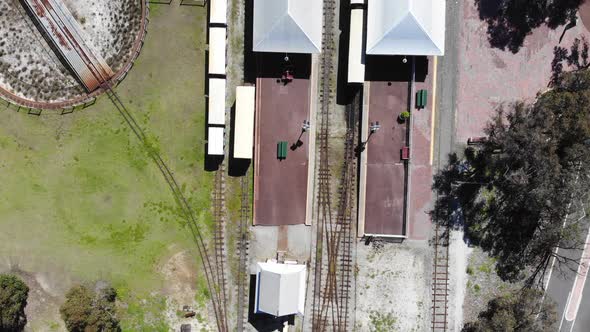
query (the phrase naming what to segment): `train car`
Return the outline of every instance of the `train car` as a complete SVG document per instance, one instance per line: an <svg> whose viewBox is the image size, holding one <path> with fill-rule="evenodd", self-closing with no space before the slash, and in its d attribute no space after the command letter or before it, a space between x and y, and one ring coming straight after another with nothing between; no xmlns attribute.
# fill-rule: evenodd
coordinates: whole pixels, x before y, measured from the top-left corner
<svg viewBox="0 0 590 332"><path fill-rule="evenodd" d="M209 74L220 75L226 75L226 28L222 27L209 27L209 61L208 68Z"/></svg>
<svg viewBox="0 0 590 332"><path fill-rule="evenodd" d="M224 127L208 127L207 154L213 156L224 156Z"/></svg>
<svg viewBox="0 0 590 332"><path fill-rule="evenodd" d="M208 125L225 125L226 121L225 106L225 98L226 80L222 78L209 78L208 97Z"/></svg>
<svg viewBox="0 0 590 332"><path fill-rule="evenodd" d="M363 38L364 18L364 8L351 8L350 25L349 51L348 66L348 83L363 83L365 79L365 59Z"/></svg>
<svg viewBox="0 0 590 332"><path fill-rule="evenodd" d="M234 146L233 157L237 159L252 159L254 136L254 123L255 101L255 87L251 86L238 86L236 89L236 102L235 117L234 140Z"/></svg>
<svg viewBox="0 0 590 332"><path fill-rule="evenodd" d="M218 24L227 25L227 0L209 0L209 24Z"/></svg>

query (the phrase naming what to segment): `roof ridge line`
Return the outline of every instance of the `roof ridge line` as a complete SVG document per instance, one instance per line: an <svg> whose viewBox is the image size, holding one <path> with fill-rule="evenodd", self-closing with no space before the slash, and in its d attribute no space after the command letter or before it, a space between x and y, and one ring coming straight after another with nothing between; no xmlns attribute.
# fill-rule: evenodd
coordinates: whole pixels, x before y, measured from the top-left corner
<svg viewBox="0 0 590 332"><path fill-rule="evenodd" d="M291 15L289 6L287 6L287 13L288 15L296 26L301 30L309 42L321 53L321 47L319 47L312 41L310 37L306 32Z"/></svg>
<svg viewBox="0 0 590 332"><path fill-rule="evenodd" d="M412 11L410 11L410 14L418 26L426 35L430 41L435 47L437 49L440 51L441 51L437 44L434 41L430 33L425 29L420 20L416 17Z"/></svg>
<svg viewBox="0 0 590 332"><path fill-rule="evenodd" d="M252 47L254 48L260 45L271 33L279 24L285 17L286 16L291 16L287 14L289 13L289 9L287 6L287 11L282 16L277 18L270 29L268 29L266 35L265 33L264 38L261 38L259 42L254 46Z"/></svg>
<svg viewBox="0 0 590 332"><path fill-rule="evenodd" d="M391 32L391 30L397 26L398 26L401 21L407 16L407 14L411 14L411 10L410 7L405 15L403 15L396 21L391 24L377 40L381 41L387 34ZM366 52L368 52L372 50L379 42L377 42L371 49L367 49Z"/></svg>

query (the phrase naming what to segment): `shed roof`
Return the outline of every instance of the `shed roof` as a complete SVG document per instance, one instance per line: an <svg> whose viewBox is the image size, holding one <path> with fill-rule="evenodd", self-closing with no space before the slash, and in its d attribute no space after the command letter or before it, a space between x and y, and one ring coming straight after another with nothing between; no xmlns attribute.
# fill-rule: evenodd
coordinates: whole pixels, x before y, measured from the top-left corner
<svg viewBox="0 0 590 332"><path fill-rule="evenodd" d="M445 33L445 0L370 0L368 8L367 41L366 54L395 55L444 55Z"/></svg>
<svg viewBox="0 0 590 332"><path fill-rule="evenodd" d="M306 266L298 264L283 264L270 262L266 263L258 262L257 267L256 310L256 312L264 312L278 317L293 314L304 314L306 279Z"/></svg>
<svg viewBox="0 0 590 332"><path fill-rule="evenodd" d="M315 53L320 53L321 48L322 30L322 18L323 12L322 1L314 0L254 0L253 50L259 52Z"/></svg>

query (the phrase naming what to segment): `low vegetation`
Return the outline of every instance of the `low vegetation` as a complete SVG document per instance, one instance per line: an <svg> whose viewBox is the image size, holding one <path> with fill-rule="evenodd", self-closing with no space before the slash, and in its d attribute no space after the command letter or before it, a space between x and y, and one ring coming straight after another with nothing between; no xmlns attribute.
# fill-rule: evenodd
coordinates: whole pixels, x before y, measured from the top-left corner
<svg viewBox="0 0 590 332"><path fill-rule="evenodd" d="M572 219L564 226L564 217L573 210L577 202L583 201L587 195L583 189L587 188L589 171L590 152L590 71L579 71L565 74L560 82L549 91L539 96L534 104L517 103L506 108L501 108L486 128L487 140L479 146L466 149L464 157L451 156L449 167L435 176L435 188L441 197L436 204L436 220L443 223L464 224L468 238L491 255L496 261L495 270L503 280L512 281L526 280L529 285L540 282L552 258L569 268L576 268L576 262L555 252L555 248L580 248L584 242L580 236L583 225Z"/></svg>
<svg viewBox="0 0 590 332"><path fill-rule="evenodd" d="M84 285L77 285L70 289L66 295L66 302L60 307L60 312L69 332L101 331L116 332L121 330L119 326L119 321L117 317L115 303L117 295L115 290L110 285L97 285L94 290Z"/></svg>
<svg viewBox="0 0 590 332"><path fill-rule="evenodd" d="M485 332L508 331L524 331L547 332L554 331L555 327L556 317L554 306L543 301L543 293L538 290L526 288L519 293L507 293L489 301L486 310L480 313L478 321L472 322L465 325L462 332Z"/></svg>
<svg viewBox="0 0 590 332"><path fill-rule="evenodd" d="M16 276L4 274L0 274L0 331L22 331L27 323L27 319L24 310L26 306L29 290L26 284Z"/></svg>

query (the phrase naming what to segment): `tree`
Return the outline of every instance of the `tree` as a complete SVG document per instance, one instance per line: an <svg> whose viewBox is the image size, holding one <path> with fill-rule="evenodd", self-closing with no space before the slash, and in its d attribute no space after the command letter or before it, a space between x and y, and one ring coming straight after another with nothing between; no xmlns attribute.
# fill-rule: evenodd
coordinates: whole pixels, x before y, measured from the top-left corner
<svg viewBox="0 0 590 332"><path fill-rule="evenodd" d="M467 237L497 259L496 271L503 280L514 281L527 277L527 285L540 282L553 256L562 266L575 269L578 263L555 252L555 248L580 248L584 241L581 221L570 219L564 228L564 217L575 210L576 204L588 198L584 188L589 185L590 167L581 167L590 163L590 71L581 71L564 74L561 82L551 90L539 96L533 105L517 103L499 111L486 128L487 141L479 147L466 149L464 158L452 157L448 168L436 175L434 187L440 196L435 205L434 220L440 223L464 222Z"/></svg>
<svg viewBox="0 0 590 332"><path fill-rule="evenodd" d="M27 301L29 289L25 283L16 276L4 274L0 274L0 331L22 331L24 328L27 322L26 316L24 310L27 304Z"/></svg>
<svg viewBox="0 0 590 332"><path fill-rule="evenodd" d="M486 21L488 37L491 46L503 50L507 49L514 53L518 52L523 44L525 37L531 33L536 28L544 24L553 29L565 24L570 25L575 24L577 9L583 2L583 0L563 0L559 1L547 0L510 0L496 1L476 0L476 4L478 8L480 19Z"/></svg>
<svg viewBox="0 0 590 332"><path fill-rule="evenodd" d="M584 36L580 38L575 38L570 50L560 46L554 46L554 58L551 65L552 71L552 75L548 86L559 86L563 77L564 61L569 68L577 71L586 69L590 66L589 57L589 52L590 48Z"/></svg>
<svg viewBox="0 0 590 332"><path fill-rule="evenodd" d="M462 330L464 332L494 332L498 331L531 332L549 332L555 330L556 315L554 303L550 302L543 302L543 293L538 290L526 288L516 293L508 293L493 299L488 302L487 309L479 314L478 321L467 323Z"/></svg>
<svg viewBox="0 0 590 332"><path fill-rule="evenodd" d="M103 332L120 331L119 322L116 316L116 310L115 306L116 296L116 291L111 287L98 287L94 290L82 285L78 285L71 288L66 295L66 302L60 307L60 312L68 330L72 332L86 332L99 331Z"/></svg>

